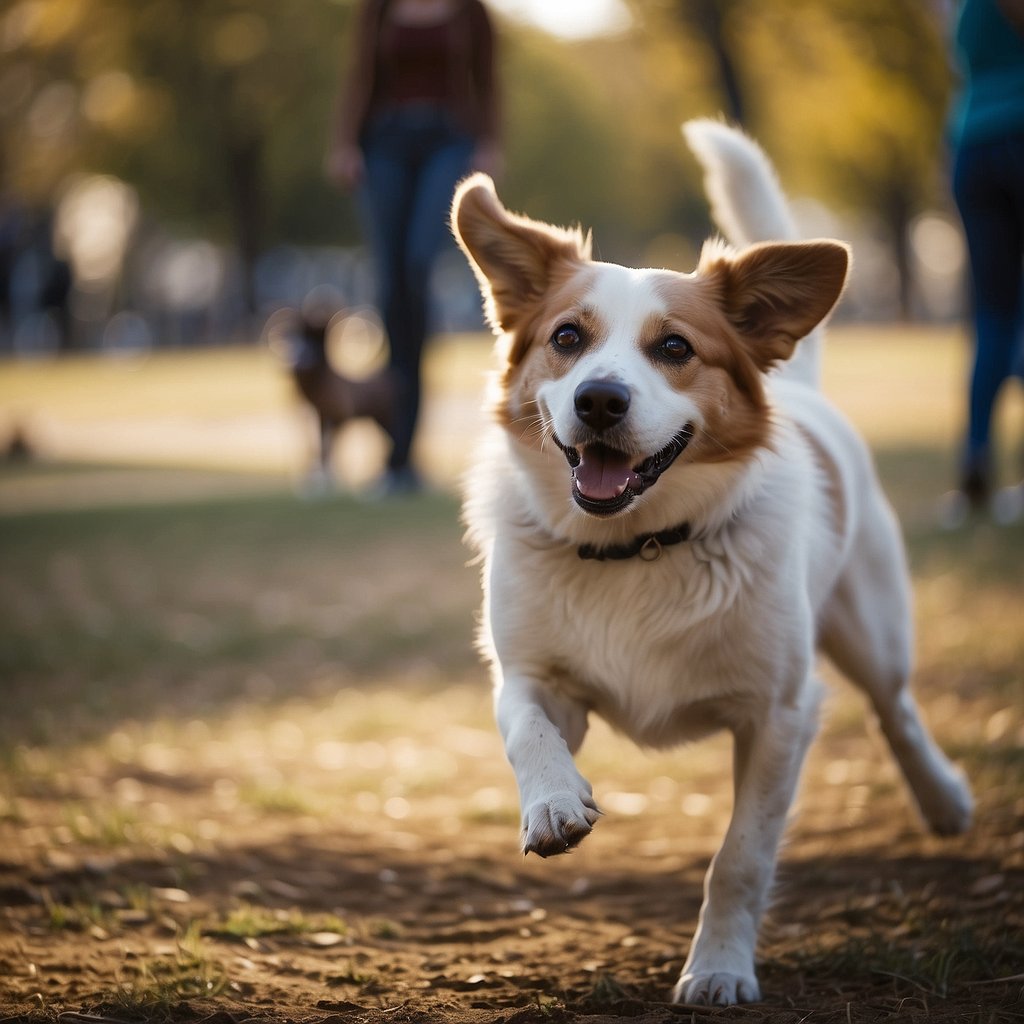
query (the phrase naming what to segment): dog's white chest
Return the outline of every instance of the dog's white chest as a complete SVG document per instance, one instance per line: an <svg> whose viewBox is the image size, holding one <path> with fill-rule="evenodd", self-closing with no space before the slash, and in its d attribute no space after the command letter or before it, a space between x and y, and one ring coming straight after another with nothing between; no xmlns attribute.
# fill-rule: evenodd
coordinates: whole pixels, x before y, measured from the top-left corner
<svg viewBox="0 0 1024 1024"><path fill-rule="evenodd" d="M736 621L749 618L751 586L758 571L742 552L699 542L666 549L657 561L584 562L571 552L522 551L506 569L501 558L491 574L490 617L494 643L501 665L530 664L546 674L548 684L598 713L639 742L657 746L703 734L709 726L705 705L724 696L740 697L750 677L750 664L764 656L764 640L755 629L736 629Z"/></svg>

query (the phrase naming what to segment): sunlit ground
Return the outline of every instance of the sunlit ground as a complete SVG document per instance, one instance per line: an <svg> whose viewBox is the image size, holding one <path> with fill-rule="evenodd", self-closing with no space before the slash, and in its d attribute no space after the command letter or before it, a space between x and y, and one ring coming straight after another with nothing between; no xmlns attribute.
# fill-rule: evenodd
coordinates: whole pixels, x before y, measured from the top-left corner
<svg viewBox="0 0 1024 1024"><path fill-rule="evenodd" d="M462 544L453 487L476 435L488 342L475 337L442 340L431 352L420 458L438 492L408 503L370 504L357 497L378 467L382 444L369 427L353 428L337 453L343 493L313 502L297 496L313 433L276 361L262 349L162 354L137 363L94 359L5 365L0 372L0 407L37 450L34 462L0 467L0 675L5 680L0 732L0 890L10 897L0 920L0 968L15 1004L47 1014L117 1001L130 1007L209 995L288 1008L333 1000L380 1010L395 1004L487 1008L607 1008L618 999L664 1000L692 929L703 871L731 805L728 744L721 739L682 751L644 755L597 724L580 758L607 815L573 859L540 862L518 855L516 791L490 719L488 684L472 647L478 585ZM968 771L980 800L973 834L943 844L920 833L889 759L865 729L859 700L838 686L809 769L785 861L781 907L765 931L766 988L778 1006L832 1007L843 1020L873 1020L860 1001L978 997L1019 970L1024 922L1024 731L1020 714L1024 657L1024 528L979 523L952 535L934 526L935 500L952 481L966 358L959 330L835 329L828 352L826 387L868 435L909 540L920 634L917 690L941 742ZM1008 395L1000 425L1007 480L1024 430L1020 393ZM667 877L678 879L679 900L665 904Z"/></svg>
<svg viewBox="0 0 1024 1024"><path fill-rule="evenodd" d="M4 364L0 377L0 440L19 427L48 459L200 467L256 472L287 481L299 478L312 453L313 425L274 353L262 347L161 353L146 357L74 359ZM833 327L827 348L825 387L876 447L924 447L948 460L951 483L963 415L968 349L961 328L847 327ZM481 396L491 360L489 339L481 334L440 338L430 350L426 367L428 392L419 441L420 460L434 483L450 489L464 468L481 420ZM341 484L359 488L378 471L384 448L374 427L356 423L343 434L336 459ZM1022 413L1019 393L1007 395L1002 408L1003 470L1007 475L1019 468ZM0 503L41 501L46 484L22 482L0 488Z"/></svg>

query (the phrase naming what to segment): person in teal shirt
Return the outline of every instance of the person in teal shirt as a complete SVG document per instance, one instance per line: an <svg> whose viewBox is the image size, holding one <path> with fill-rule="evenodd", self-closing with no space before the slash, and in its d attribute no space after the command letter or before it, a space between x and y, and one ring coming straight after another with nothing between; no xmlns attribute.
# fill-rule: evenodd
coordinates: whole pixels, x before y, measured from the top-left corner
<svg viewBox="0 0 1024 1024"><path fill-rule="evenodd" d="M1024 376L1024 72L1024 0L962 0L956 24L955 45L964 81L951 122L954 155L953 192L963 222L969 255L975 349L968 396L968 420L959 487L953 494L953 518L965 519L967 511L987 509L991 500L993 515L1004 520L1018 518L1024 511L1024 485L1008 488L993 497L995 472L991 428L996 399L1006 380L1015 374Z"/></svg>

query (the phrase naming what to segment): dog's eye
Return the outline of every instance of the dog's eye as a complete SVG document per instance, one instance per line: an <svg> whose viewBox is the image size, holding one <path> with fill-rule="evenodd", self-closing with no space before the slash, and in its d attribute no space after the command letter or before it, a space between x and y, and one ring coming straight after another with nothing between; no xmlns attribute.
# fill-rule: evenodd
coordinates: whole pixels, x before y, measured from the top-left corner
<svg viewBox="0 0 1024 1024"><path fill-rule="evenodd" d="M674 362L686 362L693 354L692 345L682 336L673 334L665 338L659 347L659 354Z"/></svg>
<svg viewBox="0 0 1024 1024"><path fill-rule="evenodd" d="M578 329L570 324L564 324L557 328L552 337L552 342L555 347L564 351L573 350L582 344L582 338Z"/></svg>

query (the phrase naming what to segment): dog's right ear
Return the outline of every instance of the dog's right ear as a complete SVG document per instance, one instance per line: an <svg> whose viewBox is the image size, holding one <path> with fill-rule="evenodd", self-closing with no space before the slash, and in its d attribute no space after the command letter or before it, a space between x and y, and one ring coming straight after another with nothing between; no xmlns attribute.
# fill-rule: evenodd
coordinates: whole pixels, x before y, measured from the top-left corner
<svg viewBox="0 0 1024 1024"><path fill-rule="evenodd" d="M511 332L552 285L566 278L590 257L590 239L580 232L558 228L511 213L499 201L491 178L478 172L464 180L456 190L452 206L451 225L457 241L466 254L479 282L489 323L498 332Z"/></svg>

